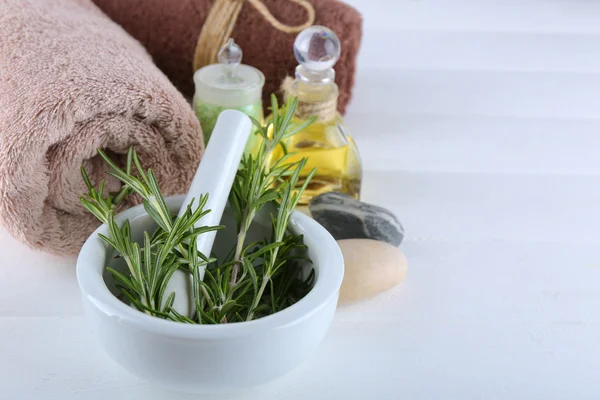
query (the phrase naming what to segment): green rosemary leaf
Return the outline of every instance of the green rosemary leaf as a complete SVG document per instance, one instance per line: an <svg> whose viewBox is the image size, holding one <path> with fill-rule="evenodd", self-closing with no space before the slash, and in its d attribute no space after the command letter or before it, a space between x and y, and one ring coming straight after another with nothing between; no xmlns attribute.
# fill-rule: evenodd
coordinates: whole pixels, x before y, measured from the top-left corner
<svg viewBox="0 0 600 400"><path fill-rule="evenodd" d="M287 102L285 106L287 112L285 114L283 118L279 127L280 132L282 133L281 137L282 139L290 136L288 130L289 125L295 113L298 103L298 97L290 97Z"/></svg>
<svg viewBox="0 0 600 400"><path fill-rule="evenodd" d="M222 305L217 318L220 321L227 316L227 315L236 304L236 302L232 300L229 300Z"/></svg>
<svg viewBox="0 0 600 400"><path fill-rule="evenodd" d="M106 236L100 233L97 235L105 242L112 247L118 251L120 250L120 247L113 239Z"/></svg>
<svg viewBox="0 0 600 400"><path fill-rule="evenodd" d="M270 288L271 306L271 313L274 313L278 311L277 304L276 306L275 299L274 284L273 280L270 280L270 285L269 283Z"/></svg>
<svg viewBox="0 0 600 400"><path fill-rule="evenodd" d="M158 224L160 228L164 230L165 232L169 230L170 228L166 223L160 214L154 207L151 203L146 200L143 201L143 206L145 210L152 219Z"/></svg>
<svg viewBox="0 0 600 400"><path fill-rule="evenodd" d="M141 177L146 186L146 187L150 187L150 184L146 175L142 167L136 152L133 152L132 156L134 164L136 167L138 173Z"/></svg>
<svg viewBox="0 0 600 400"><path fill-rule="evenodd" d="M161 210L162 215L166 216L165 220L166 219L170 219L170 211L162 194L157 180L155 175L152 169L148 169L147 173L148 177L148 186L150 187L152 195L159 205Z"/></svg>
<svg viewBox="0 0 600 400"><path fill-rule="evenodd" d="M273 201L277 200L279 197L279 193L274 189L268 189L262 196L261 195L257 201L257 205L262 205L267 203Z"/></svg>
<svg viewBox="0 0 600 400"><path fill-rule="evenodd" d="M269 306L265 304L261 304L254 309L254 317L259 316L259 317L266 314L269 314Z"/></svg>
<svg viewBox="0 0 600 400"><path fill-rule="evenodd" d="M129 302L130 305L132 305L139 310L139 311L144 312L143 304L138 300L138 296L137 295L135 296L130 293L127 290L123 290L122 292Z"/></svg>
<svg viewBox="0 0 600 400"><path fill-rule="evenodd" d="M279 128L279 110L277 98L273 93L271 96L272 122L273 126L273 139L278 142L280 141L275 137L275 136Z"/></svg>
<svg viewBox="0 0 600 400"><path fill-rule="evenodd" d="M177 321L190 324L194 324L195 322L189 318L178 313L175 309L171 308L170 311L173 314L177 320Z"/></svg>
<svg viewBox="0 0 600 400"><path fill-rule="evenodd" d="M236 222L236 230L238 231L240 230L240 226L243 218L242 213L240 196L236 196L235 191L235 187L234 190L233 189L229 198L229 203L232 211L234 215L234 218Z"/></svg>
<svg viewBox="0 0 600 400"><path fill-rule="evenodd" d="M151 293L153 294L156 283L156 274L154 273L155 269L152 260L152 247L150 237L148 232L144 232L144 245L143 249L144 261L143 265L144 267L144 275L148 281L147 283L149 287Z"/></svg>
<svg viewBox="0 0 600 400"><path fill-rule="evenodd" d="M287 161L296 153L287 153L278 160L276 162L271 168L267 176L280 175L293 168L295 164Z"/></svg>
<svg viewBox="0 0 600 400"><path fill-rule="evenodd" d="M251 282L253 290L255 294L258 292L258 279L255 268L254 267L250 261L244 257L241 261L243 266L246 270L250 277Z"/></svg>
<svg viewBox="0 0 600 400"><path fill-rule="evenodd" d="M167 313L171 310L174 303L175 297L175 292L172 292L167 298L162 308L162 312Z"/></svg>
<svg viewBox="0 0 600 400"><path fill-rule="evenodd" d="M121 189L114 198L114 199L113 203L116 205L120 204L120 202L130 194L130 187L125 184L123 184L123 186Z"/></svg>
<svg viewBox="0 0 600 400"><path fill-rule="evenodd" d="M287 156L289 153L289 151L285 142L281 141L280 143L279 141L279 147L281 147L282 151L284 156Z"/></svg>
<svg viewBox="0 0 600 400"><path fill-rule="evenodd" d="M287 264L287 260L282 260L280 261L275 263L271 271L272 271L272 274L275 274L279 269Z"/></svg>
<svg viewBox="0 0 600 400"><path fill-rule="evenodd" d="M257 132L262 132L263 128L262 123L254 118L255 117L249 116L250 119L255 128L256 128Z"/></svg>
<svg viewBox="0 0 600 400"><path fill-rule="evenodd" d="M157 244L162 243L167 239L168 233L162 227L158 227L160 228L155 230L151 237L151 242L153 246Z"/></svg>
<svg viewBox="0 0 600 400"><path fill-rule="evenodd" d="M199 312L201 316L201 320L203 320L203 323L216 324L220 323L218 322L220 321L214 318L205 311L203 310L205 309L201 308L200 307Z"/></svg>
<svg viewBox="0 0 600 400"><path fill-rule="evenodd" d="M107 172L107 174L114 177L119 180L126 185L132 190L146 200L150 195L147 189L140 180L135 177L126 174L120 170L112 170Z"/></svg>
<svg viewBox="0 0 600 400"><path fill-rule="evenodd" d="M248 261L251 262L268 252L269 252L283 245L284 242L275 242L265 245L258 250L246 256Z"/></svg>
<svg viewBox="0 0 600 400"><path fill-rule="evenodd" d="M210 308L214 308L215 304L216 303L212 300L216 298L216 297L214 293L208 284L201 280L199 280L200 291L202 292L202 296L206 301L208 304ZM205 270L205 279L208 274L209 274L209 270Z"/></svg>
<svg viewBox="0 0 600 400"><path fill-rule="evenodd" d="M298 203L302 193L305 191L311 181L313 177L316 172L316 169L314 169L304 178L304 182L296 194L295 200L293 204L294 209L296 207Z"/></svg>
<svg viewBox="0 0 600 400"><path fill-rule="evenodd" d="M212 226L203 226L196 228L193 227L196 221L191 220L181 227L181 233L184 234L183 241L194 235L197 236L201 234L213 231L221 230L226 227L222 225ZM203 216L206 213L202 213Z"/></svg>
<svg viewBox="0 0 600 400"><path fill-rule="evenodd" d="M132 242L130 248L130 253L131 263L133 267L136 272L136 276L137 280L141 283L142 289L144 292L143 281L144 283L143 272L141 266L141 255L140 248L138 243ZM147 299L149 298L148 293L143 293L143 297Z"/></svg>
<svg viewBox="0 0 600 400"><path fill-rule="evenodd" d="M299 262L301 261L308 264L312 264L312 260L307 256L303 254L291 254L283 257L286 261L291 262Z"/></svg>
<svg viewBox="0 0 600 400"><path fill-rule="evenodd" d="M127 153L126 164L126 169L125 171L127 175L131 175L132 173L133 156L135 152L133 146L130 146Z"/></svg>
<svg viewBox="0 0 600 400"><path fill-rule="evenodd" d="M201 307L200 301L203 297L200 285L201 278L200 277L200 268L197 266L192 266L192 286L193 296L195 300L196 308L196 312L198 317L200 316L199 311Z"/></svg>
<svg viewBox="0 0 600 400"><path fill-rule="evenodd" d="M195 309L194 316L194 320L199 324L204 324L205 322L202 317L201 312L202 308L203 310L203 306L200 302L196 301L194 303Z"/></svg>
<svg viewBox="0 0 600 400"><path fill-rule="evenodd" d="M104 223L106 223L106 214L104 210L103 210L97 205L91 202L82 196L81 198L80 196L80 202L99 220Z"/></svg>
<svg viewBox="0 0 600 400"><path fill-rule="evenodd" d="M128 278L122 274L111 267L107 267L106 268L118 282L120 284L138 296L142 296L141 289L134 280Z"/></svg>
<svg viewBox="0 0 600 400"><path fill-rule="evenodd" d="M229 291L230 279L233 267L233 264L226 266L227 267L222 266L218 269L223 271L222 277L220 281L221 288L221 292L226 295Z"/></svg>
<svg viewBox="0 0 600 400"><path fill-rule="evenodd" d="M136 300L136 305L141 311L146 312L146 313L155 317L159 317L165 319L171 320L175 320L175 318L169 314L148 306Z"/></svg>
<svg viewBox="0 0 600 400"><path fill-rule="evenodd" d="M298 124L294 124L289 128L284 137L284 139L292 136L305 129L316 121L316 117L312 117Z"/></svg>
<svg viewBox="0 0 600 400"><path fill-rule="evenodd" d="M158 308L162 304L162 300L164 296L168 283L170 279L174 273L178 268L178 263L172 262L166 266L161 266L163 272L160 276L160 284L157 291L157 296L156 300Z"/></svg>
<svg viewBox="0 0 600 400"><path fill-rule="evenodd" d="M204 207L205 207L209 197L209 193L207 193L200 196L198 200L198 210L204 209Z"/></svg>
<svg viewBox="0 0 600 400"><path fill-rule="evenodd" d="M111 169L120 171L120 168L114 163L112 159L110 159L103 150L99 149L98 148L98 153L104 161Z"/></svg>
<svg viewBox="0 0 600 400"><path fill-rule="evenodd" d="M233 287L231 292L233 297L237 301L247 294L249 290L253 287L252 281L248 280L240 279L240 283L238 283L234 288Z"/></svg>
<svg viewBox="0 0 600 400"><path fill-rule="evenodd" d="M251 253L252 248L253 249L255 249L254 251L258 250L258 248L263 245L264 245L264 241L262 242L253 242L246 245L243 249L241 253L242 256Z"/></svg>
<svg viewBox="0 0 600 400"><path fill-rule="evenodd" d="M307 286L312 287L314 283L316 276L316 274L314 268L311 268L311 269L308 276L304 282Z"/></svg>
<svg viewBox="0 0 600 400"><path fill-rule="evenodd" d="M240 312L236 312L235 315L236 319L235 322L243 322L244 320L240 314L238 313Z"/></svg>
<svg viewBox="0 0 600 400"><path fill-rule="evenodd" d="M80 169L82 177L87 188L89 192L93 192L95 190L84 167L82 166L81 165Z"/></svg>
<svg viewBox="0 0 600 400"><path fill-rule="evenodd" d="M101 180L97 191L101 196L104 193L105 181L106 180Z"/></svg>
<svg viewBox="0 0 600 400"><path fill-rule="evenodd" d="M220 268L217 268L214 273L213 275L214 279L214 289L217 294L218 298L217 305L217 310L225 301L225 293L223 290L223 285L226 283L222 282L227 280L228 279L224 279L224 274L221 270Z"/></svg>

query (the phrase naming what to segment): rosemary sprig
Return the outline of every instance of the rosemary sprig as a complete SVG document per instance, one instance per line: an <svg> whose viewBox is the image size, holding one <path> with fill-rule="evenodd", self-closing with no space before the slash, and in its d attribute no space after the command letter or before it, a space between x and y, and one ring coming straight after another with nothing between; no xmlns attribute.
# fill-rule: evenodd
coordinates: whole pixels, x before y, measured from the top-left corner
<svg viewBox="0 0 600 400"><path fill-rule="evenodd" d="M210 211L204 209L208 196L201 196L193 212L193 203L188 206L183 216L173 220L159 187L155 176L150 168L145 175L134 149L130 148L128 152L126 170L122 170L100 149L99 154L112 169L108 174L121 180L124 185L118 193L103 197L104 180L100 182L98 190L94 188L84 168L80 170L88 190L87 194L81 197L81 203L101 221L107 224L110 236L99 235L105 242L114 248L127 265L129 277L112 268L107 267L125 296L134 307L148 314L180 321L184 320L172 308L176 294L172 293L163 301L167 284L176 270L187 265L200 266L208 264L211 260L199 253L195 253L192 260L186 246L190 243L195 243L198 236L203 233L223 228L219 226L194 228L195 224ZM114 208L130 192L140 195L144 201L144 208L160 228L152 237L145 231L143 247L132 240L130 222L126 220L120 228L115 220ZM132 162L136 167L141 177L132 176Z"/></svg>
<svg viewBox="0 0 600 400"><path fill-rule="evenodd" d="M285 151L284 140L307 127L314 122L313 118L297 124L292 122L299 100L292 97L280 108L276 97L272 94L271 99L272 116L264 125L253 119L257 132L261 137L260 147L254 156L252 154L244 156L229 198L231 207L236 218L238 233L229 288L234 292L239 280L239 267L244 264L244 270L255 274L255 269L252 262L261 254L269 255L270 262L275 263L280 247L286 244L283 240L290 216L298 201L297 194L303 192L313 176L314 171L307 177L305 185L297 192L296 187L299 175L306 163L305 158L296 163L288 162L290 155ZM243 260L247 255L246 250L252 246L244 246L246 235L254 218L265 205L274 201L280 201L278 217L273 220L275 234L270 243L263 246L258 252L248 255L249 259ZM246 321L254 318L256 309L261 301L264 291L274 272L274 265L264 264L260 287L255 280L253 284L255 295L247 314ZM278 145L284 148L284 155L271 166L271 155ZM277 306L272 298L272 313ZM295 202L288 201L294 192ZM285 177L293 177L286 182ZM231 295L224 298L229 301ZM250 279L256 279L251 274Z"/></svg>
<svg viewBox="0 0 600 400"><path fill-rule="evenodd" d="M272 94L272 117L263 125L253 119L257 132L261 137L261 144L255 156L251 154L244 156L229 198L236 219L238 231L238 240L234 257L235 264L232 276L232 285L236 283L238 269L244 248L245 236L255 216L265 204L280 198L283 192L289 188L275 186L281 182L283 177L291 174L292 169L298 168L298 163L288 163L287 161L291 154L286 154L272 166L268 165L273 152L278 145L284 146L282 141L311 124L315 119L308 120L298 125L291 125L291 119L295 112L298 102L297 98L292 98L283 108L279 108L277 98ZM268 135L271 130L273 135Z"/></svg>
<svg viewBox="0 0 600 400"><path fill-rule="evenodd" d="M152 169L144 171L134 149L128 151L125 169L121 168L99 149L99 154L110 167L108 174L120 180L123 184L120 192L104 195L104 180L96 190L82 167L82 176L89 192L80 199L84 206L109 228L109 236L100 237L115 250L127 265L127 272L108 268L125 298L137 309L150 315L185 323L223 323L247 321L279 311L302 298L311 289L314 273L303 279L302 263L309 260L304 256L306 248L302 242L302 237L288 232L288 226L291 215L314 172L309 175L299 187L300 173L306 165L306 159L291 163L284 144L285 140L309 125L313 120L296 123L293 119L298 101L294 97L281 107L272 95L272 116L263 124L253 121L261 138L261 143L256 153L243 156L229 199L230 206L236 219L237 239L228 257L222 261L209 258L197 250L196 241L198 235L223 227L193 227L210 210L204 210L208 194L199 197L196 207L189 205L182 217L172 218ZM143 243L139 244L132 240L130 223L126 221L120 226L116 223L114 212L116 206L132 192L142 197L145 210L158 226L156 233L145 232ZM175 293L165 293L168 282L177 269L191 273L193 285L194 315L185 317L173 309ZM256 216L268 204L274 205L278 212L272 214L272 235L258 243L246 243L246 236ZM273 151L281 145L285 155L274 163L271 159ZM199 278L204 267L204 279Z"/></svg>

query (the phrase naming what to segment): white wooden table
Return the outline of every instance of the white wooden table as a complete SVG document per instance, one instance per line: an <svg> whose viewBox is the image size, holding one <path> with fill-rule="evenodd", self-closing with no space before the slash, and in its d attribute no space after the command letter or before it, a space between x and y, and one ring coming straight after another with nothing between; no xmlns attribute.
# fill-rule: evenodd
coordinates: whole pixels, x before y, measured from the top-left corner
<svg viewBox="0 0 600 400"><path fill-rule="evenodd" d="M97 348L84 320L74 270L74 261L31 251L0 229L0 397L6 399L287 399L600 399L600 14L600 2L580 0L548 0L470 1L352 0L365 13L365 37L354 101L347 117L362 152L365 167L363 198L396 211L408 232L402 247L410 263L406 283L372 300L338 310L332 330L318 353L293 373L269 385L232 396L192 396L159 390L128 374Z"/></svg>

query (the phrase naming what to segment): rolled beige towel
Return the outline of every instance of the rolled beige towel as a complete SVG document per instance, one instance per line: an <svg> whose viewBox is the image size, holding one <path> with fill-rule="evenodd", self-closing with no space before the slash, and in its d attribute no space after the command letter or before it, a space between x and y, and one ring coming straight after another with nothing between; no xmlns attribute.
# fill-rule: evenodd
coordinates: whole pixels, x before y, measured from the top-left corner
<svg viewBox="0 0 600 400"><path fill-rule="evenodd" d="M86 190L78 169L83 163L95 183L104 177L105 167L97 155L97 148L104 148L122 165L128 146L134 146L145 168L153 168L165 194L186 192L203 152L203 141L199 125L189 104L158 69L142 46L108 18L89 0L0 0L0 221L13 236L34 247L60 254L75 254L98 223L80 204L79 198ZM115 179L107 179L107 190L116 190L120 185ZM134 198L122 207L131 206Z"/></svg>

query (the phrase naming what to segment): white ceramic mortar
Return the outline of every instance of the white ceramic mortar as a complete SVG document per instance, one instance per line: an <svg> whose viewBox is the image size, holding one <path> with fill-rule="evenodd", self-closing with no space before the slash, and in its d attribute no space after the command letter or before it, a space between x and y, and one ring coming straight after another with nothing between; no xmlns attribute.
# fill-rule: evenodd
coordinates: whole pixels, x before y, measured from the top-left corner
<svg viewBox="0 0 600 400"><path fill-rule="evenodd" d="M248 322L214 325L191 325L164 320L144 314L124 303L113 294L114 286L111 275L105 269L107 264L115 264L114 251L101 240L98 234L109 235L106 224L99 227L86 241L77 260L77 276L89 325L101 345L111 357L129 371L154 384L181 391L200 393L231 392L265 383L289 372L315 351L330 327L337 303L344 267L341 252L333 237L321 226L309 217L299 212L293 212L289 229L298 234L302 234L316 275L314 287L304 298L288 308L269 316ZM117 215L118 224L129 219L134 238L141 239L143 232L156 230L156 226L141 204ZM184 195L165 199L171 211L175 216L184 202ZM219 236L214 250L219 252Z"/></svg>

